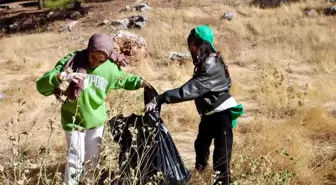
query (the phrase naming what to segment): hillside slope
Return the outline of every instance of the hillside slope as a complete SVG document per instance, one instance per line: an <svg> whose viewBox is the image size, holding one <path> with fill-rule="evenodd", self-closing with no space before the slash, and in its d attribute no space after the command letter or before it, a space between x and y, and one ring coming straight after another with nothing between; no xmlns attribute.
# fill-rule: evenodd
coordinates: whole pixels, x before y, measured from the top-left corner
<svg viewBox="0 0 336 185"><path fill-rule="evenodd" d="M246 113L239 121L238 126L234 131L234 141L232 165L232 174L235 184L296 184L329 185L336 184L336 56L336 37L335 16L326 16L319 10L332 5L323 0L308 0L284 5L271 9L261 9L255 6L249 6L248 1L214 0L153 0L148 2L153 10L140 13L149 17L149 22L143 29L131 31L143 37L147 42L150 56L125 70L144 77L160 91L180 86L191 77L193 66L191 61L182 64L168 60L168 52L173 51L187 52L186 39L190 30L198 24L209 24L215 30L215 45L222 53L229 68L233 81L232 93L237 100L245 105ZM97 3L84 3L84 7L90 7L88 15L80 18L72 31L59 33L56 31L7 35L0 39L0 94L7 96L0 100L0 163L4 170L0 169L0 183L5 184L20 184L26 175L32 180L29 184L36 184L40 172L44 184L56 184L58 175L55 171L62 172L65 159L65 138L60 123L59 103L52 97L44 97L36 91L35 80L41 75L52 68L60 58L72 51L84 48L87 40L93 33L100 32L112 34L116 31L107 26L97 26L101 21L119 19L139 12L117 12L125 6L141 2L114 0ZM162 117L169 129L188 168L193 169L194 155L193 143L197 133L199 118L192 101L176 105L164 105ZM142 90L129 92L119 91L111 92L108 99L109 115L114 116L120 113L129 114L133 112L141 113L143 109ZM111 160L110 166L115 166L113 157L117 152L115 144L110 141L110 134L106 131L104 145L109 147L102 152L108 156L105 160ZM210 175L206 172L203 176L195 174L190 184L209 184ZM230 21L221 18L225 12L233 12L236 16ZM52 22L55 30L70 20ZM303 10L310 6L314 14L307 16ZM16 165L15 177L10 174Z"/></svg>

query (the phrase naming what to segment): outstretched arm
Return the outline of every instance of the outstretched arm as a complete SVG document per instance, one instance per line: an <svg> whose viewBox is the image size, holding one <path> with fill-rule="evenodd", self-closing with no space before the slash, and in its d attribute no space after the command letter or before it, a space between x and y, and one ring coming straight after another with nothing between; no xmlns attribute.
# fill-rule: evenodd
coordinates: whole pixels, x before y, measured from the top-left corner
<svg viewBox="0 0 336 185"><path fill-rule="evenodd" d="M75 53L70 53L72 54L69 54L62 59L58 61L58 62L52 70L44 74L44 75L37 79L36 83L36 87L39 93L40 93L45 96L49 96L49 95L53 94L54 89L58 86L60 82L59 83L58 77L57 77L65 64L74 54Z"/></svg>
<svg viewBox="0 0 336 185"><path fill-rule="evenodd" d="M209 78L210 78L208 74L204 73L202 74L197 74L191 79L179 88L172 89L165 92L161 95L160 95L159 99L161 99L162 103L177 103L192 100L197 98L207 93L211 90L212 85L210 82Z"/></svg>

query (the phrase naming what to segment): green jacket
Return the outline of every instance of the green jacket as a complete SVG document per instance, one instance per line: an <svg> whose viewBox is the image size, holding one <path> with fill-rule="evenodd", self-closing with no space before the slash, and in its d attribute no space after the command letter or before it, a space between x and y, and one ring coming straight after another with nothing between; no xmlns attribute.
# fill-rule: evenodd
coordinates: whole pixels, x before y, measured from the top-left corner
<svg viewBox="0 0 336 185"><path fill-rule="evenodd" d="M88 76L84 82L84 89L81 93L77 102L65 102L61 107L61 119L63 127L65 131L88 129L96 128L102 126L107 118L107 111L105 103L106 96L111 89L118 89L135 90L140 88L141 84L141 77L122 72L120 68L114 63L108 60L104 63L95 69L87 69ZM60 83L56 77L57 74L61 72L62 68L66 63L76 52L69 54L58 62L52 70L46 73L41 77L37 79L36 84L37 89L42 95L47 96L52 95L55 88L57 88Z"/></svg>

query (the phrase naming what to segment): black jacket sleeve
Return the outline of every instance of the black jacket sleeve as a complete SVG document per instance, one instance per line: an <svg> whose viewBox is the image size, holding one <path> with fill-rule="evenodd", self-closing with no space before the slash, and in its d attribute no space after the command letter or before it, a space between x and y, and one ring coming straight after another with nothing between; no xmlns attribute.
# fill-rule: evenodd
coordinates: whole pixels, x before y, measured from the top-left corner
<svg viewBox="0 0 336 185"><path fill-rule="evenodd" d="M209 73L196 71L192 79L185 83L182 87L166 91L161 95L157 99L162 103L168 103L166 104L173 103L177 103L192 100L197 98L211 91L212 86Z"/></svg>

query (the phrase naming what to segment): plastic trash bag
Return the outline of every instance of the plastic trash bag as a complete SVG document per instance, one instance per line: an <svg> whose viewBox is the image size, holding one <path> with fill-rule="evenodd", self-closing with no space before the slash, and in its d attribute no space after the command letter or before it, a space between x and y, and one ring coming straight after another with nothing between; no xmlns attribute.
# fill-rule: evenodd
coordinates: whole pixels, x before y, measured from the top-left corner
<svg viewBox="0 0 336 185"><path fill-rule="evenodd" d="M161 107L157 107L156 109L150 112L146 112L145 115L139 115L133 114L129 116L118 115L110 120L110 125L111 131L114 141L119 143L120 148L119 159L120 176L117 182L111 184L145 184L149 182L156 182L157 184L168 185L179 185L186 184L189 180L191 175L185 166L181 158L169 132L160 117L160 111ZM146 104L154 98L158 93L153 89L145 88L144 93L144 100Z"/></svg>
<svg viewBox="0 0 336 185"><path fill-rule="evenodd" d="M187 183L190 178L190 174L189 172L184 165L184 164L171 137L167 129L164 125L165 124L159 124L160 133L158 135L158 141L159 139L158 145L157 160L158 160L157 164L161 167L160 169L164 172L165 180L170 185L176 185L183 184Z"/></svg>

